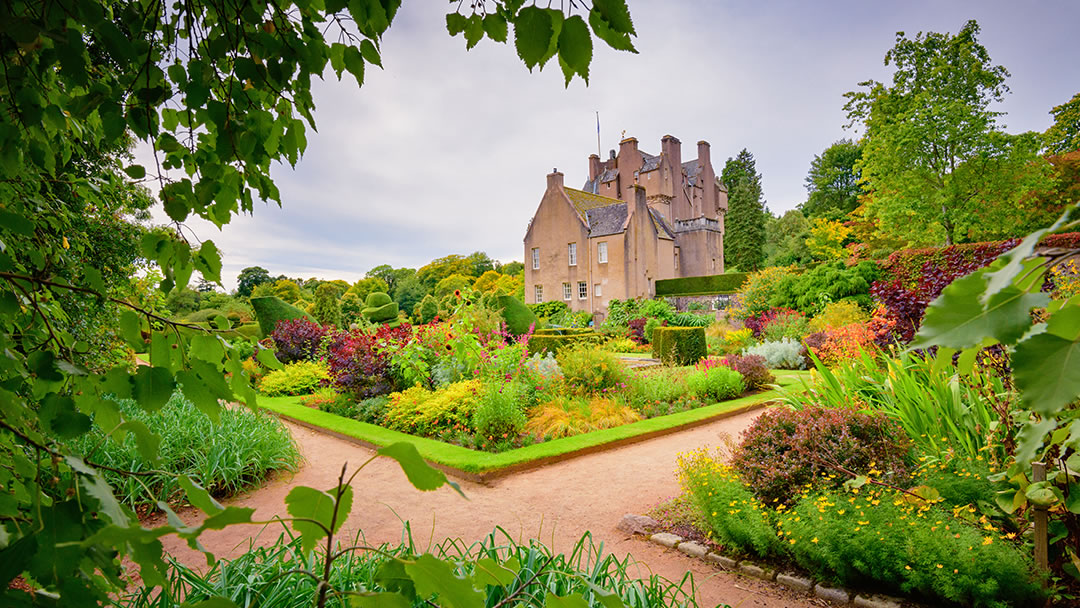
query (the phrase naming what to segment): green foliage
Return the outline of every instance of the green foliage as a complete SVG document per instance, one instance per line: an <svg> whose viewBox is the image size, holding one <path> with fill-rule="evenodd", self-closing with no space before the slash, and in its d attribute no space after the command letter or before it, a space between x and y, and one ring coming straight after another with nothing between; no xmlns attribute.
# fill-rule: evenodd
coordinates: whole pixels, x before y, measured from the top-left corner
<svg viewBox="0 0 1080 608"><path fill-rule="evenodd" d="M328 382L330 378L327 366L323 361L299 361L284 366L282 369L273 371L263 377L259 384L260 393L270 396L311 394Z"/></svg>
<svg viewBox="0 0 1080 608"><path fill-rule="evenodd" d="M1047 152L1051 154L1064 154L1080 150L1080 93L1077 93L1067 102L1053 108L1050 113L1054 118L1054 123L1043 135Z"/></svg>
<svg viewBox="0 0 1080 608"><path fill-rule="evenodd" d="M314 308L312 310L312 315L319 324L325 326L338 326L342 324L342 313L338 297L338 287L331 283L325 283L316 288Z"/></svg>
<svg viewBox="0 0 1080 608"><path fill-rule="evenodd" d="M756 271L763 267L765 259L765 210L760 175L756 170L755 161L752 154L744 149L734 158L729 158L721 174L721 180L728 188L728 211L725 216L724 259L729 266L734 266L744 271Z"/></svg>
<svg viewBox="0 0 1080 608"><path fill-rule="evenodd" d="M433 391L418 385L397 393L392 393L383 418L383 424L388 428L422 436L432 436L447 428L457 428L469 431L474 430L473 419L483 387L479 380L473 379L450 384L443 388Z"/></svg>
<svg viewBox="0 0 1080 608"><path fill-rule="evenodd" d="M707 402L716 402L731 399L742 394L746 388L741 375L737 371L722 365L715 365L701 369L694 370L685 377L685 381L688 392Z"/></svg>
<svg viewBox="0 0 1080 608"><path fill-rule="evenodd" d="M438 302L435 297L427 294L420 303L419 314L421 323L430 323L438 316L439 310Z"/></svg>
<svg viewBox="0 0 1080 608"><path fill-rule="evenodd" d="M265 297L253 297L250 301L261 331L263 335L268 336L273 333L279 321L303 318L314 321L310 314L274 296Z"/></svg>
<svg viewBox="0 0 1080 608"><path fill-rule="evenodd" d="M239 407L225 409L218 424L213 423L180 393L174 393L166 405L153 413L146 412L130 400L121 400L118 407L130 424L140 424L160 439L156 459L148 459L136 433L110 436L99 425L72 442L71 447L77 453L91 455L102 465L149 475L137 477L107 471L104 476L121 502L131 507L153 507L159 500L175 506L183 502L184 492L179 483L179 475L186 475L217 497L229 497L256 485L274 471L296 471L302 458L287 428L272 415Z"/></svg>
<svg viewBox="0 0 1080 608"><path fill-rule="evenodd" d="M613 353L596 348L591 345L575 345L558 351L556 357L566 385L570 390L583 395L594 394L620 387L628 382L631 373L624 363Z"/></svg>
<svg viewBox="0 0 1080 608"><path fill-rule="evenodd" d="M398 306L396 302L392 301L388 294L381 292L372 292L367 297L362 313L367 320L373 323L385 324L389 327L397 327L401 324L398 315Z"/></svg>
<svg viewBox="0 0 1080 608"><path fill-rule="evenodd" d="M418 303L422 301L428 293L426 289L419 279L414 274L410 274L399 279L393 289L393 299L399 306L399 310L412 311Z"/></svg>
<svg viewBox="0 0 1080 608"><path fill-rule="evenodd" d="M657 297L668 296L726 294L736 292L746 280L747 273L729 273L725 274L657 280L655 286Z"/></svg>
<svg viewBox="0 0 1080 608"><path fill-rule="evenodd" d="M821 311L810 320L809 330L815 332L842 327L854 323L865 323L870 317L865 310L854 301L849 299L827 303Z"/></svg>
<svg viewBox="0 0 1080 608"><path fill-rule="evenodd" d="M700 327L679 327L663 326L655 328L651 337L652 341L654 358L658 358L664 365L684 366L693 365L707 356L706 342L704 329Z"/></svg>
<svg viewBox="0 0 1080 608"><path fill-rule="evenodd" d="M516 384L512 382L486 383L481 393L477 407L473 415L473 425L477 434L481 437L511 439L520 434L526 424L526 418L521 406L519 392Z"/></svg>
<svg viewBox="0 0 1080 608"><path fill-rule="evenodd" d="M556 353L566 347L578 344L594 344L600 340L600 336L590 330L582 332L559 334L535 334L529 338L527 346L529 354L537 354L545 352Z"/></svg>
<svg viewBox="0 0 1080 608"><path fill-rule="evenodd" d="M805 181L809 198L799 206L806 218L823 218L827 220L843 220L857 208L859 196L865 193L859 184L860 174L858 164L862 156L862 145L847 138L835 142L814 158Z"/></svg>
<svg viewBox="0 0 1080 608"><path fill-rule="evenodd" d="M241 270L237 278L238 284L237 291L237 295L245 298L250 297L254 288L261 284L268 283L272 280L268 271L264 268L257 266L255 267L248 267Z"/></svg>
<svg viewBox="0 0 1080 608"><path fill-rule="evenodd" d="M453 274L442 279L437 283L433 290L435 296L440 298L462 292L470 288L475 278L459 274Z"/></svg>
<svg viewBox="0 0 1080 608"><path fill-rule="evenodd" d="M780 218L773 217L770 212L766 217L765 267L771 266L806 265L813 261L806 241L810 231L810 223L799 208L786 211Z"/></svg>
<svg viewBox="0 0 1080 608"><path fill-rule="evenodd" d="M767 300L771 308L790 308L808 314L816 313L829 303L847 299L853 300L865 309L870 309L872 302L870 295L870 288L881 272L879 265L873 262L865 261L850 267L840 262L819 265L798 275L789 273L776 279L768 288L770 292Z"/></svg>
<svg viewBox="0 0 1080 608"><path fill-rule="evenodd" d="M536 328L538 321L537 317L528 307L515 297L510 295L499 295L496 301L496 305L510 333L516 336L523 335Z"/></svg>
<svg viewBox="0 0 1080 608"><path fill-rule="evenodd" d="M549 318L562 313L566 312L569 308L566 302L558 300L550 300L545 302L528 304L526 306L539 318Z"/></svg>
<svg viewBox="0 0 1080 608"><path fill-rule="evenodd" d="M846 93L849 120L864 123L863 156L858 167L868 192L864 213L885 235L915 244L947 244L1003 238L1044 226L1041 216L1030 214L1019 201L1030 193L1048 186L1048 164L1040 157L1041 135L1034 133L1009 135L998 126L999 113L989 110L990 103L1004 100L1008 70L992 63L987 49L978 42L979 25L969 20L956 34L920 33L912 40L899 31L894 47L885 55L886 64L895 65L891 87L872 80L862 83L864 90Z"/></svg>
<svg viewBox="0 0 1080 608"><path fill-rule="evenodd" d="M739 290L738 295L739 308L734 312L735 316L745 319L750 316L765 312L773 308L770 301L779 284L793 281L797 276L797 271L792 267L770 267L749 274Z"/></svg>

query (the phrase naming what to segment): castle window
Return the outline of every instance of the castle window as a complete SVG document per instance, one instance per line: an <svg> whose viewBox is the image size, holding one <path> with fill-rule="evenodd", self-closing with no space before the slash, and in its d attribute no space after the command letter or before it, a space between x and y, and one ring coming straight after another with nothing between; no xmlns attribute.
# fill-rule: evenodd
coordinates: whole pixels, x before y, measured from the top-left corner
<svg viewBox="0 0 1080 608"><path fill-rule="evenodd" d="M576 243L569 243L568 248L568 254L569 266L577 266Z"/></svg>
<svg viewBox="0 0 1080 608"><path fill-rule="evenodd" d="M594 284L594 296L597 297L601 297L602 293L601 284L597 283L598 284Z"/></svg>
<svg viewBox="0 0 1080 608"><path fill-rule="evenodd" d="M532 248L531 253L532 251L532 268L535 270L539 269L540 265L540 259L539 248Z"/></svg>
<svg viewBox="0 0 1080 608"><path fill-rule="evenodd" d="M535 303L539 304L543 302L543 289L542 285L535 285L534 288Z"/></svg>
<svg viewBox="0 0 1080 608"><path fill-rule="evenodd" d="M571 287L570 283L565 283L565 281L562 285L563 291L563 299L567 301L571 300Z"/></svg>
<svg viewBox="0 0 1080 608"><path fill-rule="evenodd" d="M597 245L597 249L598 263L608 263L608 251L607 242L599 242Z"/></svg>
<svg viewBox="0 0 1080 608"><path fill-rule="evenodd" d="M587 299L588 295L587 282L578 282L578 295L579 299Z"/></svg>

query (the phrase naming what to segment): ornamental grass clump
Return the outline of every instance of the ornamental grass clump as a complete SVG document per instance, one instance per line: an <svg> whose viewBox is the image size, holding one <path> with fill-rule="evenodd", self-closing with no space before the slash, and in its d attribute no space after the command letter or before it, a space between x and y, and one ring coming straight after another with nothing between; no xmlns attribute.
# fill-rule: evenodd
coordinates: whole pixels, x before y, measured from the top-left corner
<svg viewBox="0 0 1080 608"><path fill-rule="evenodd" d="M822 486L839 486L852 475L870 475L888 482L905 484L909 476L910 442L901 427L882 413L867 414L848 409L833 409L816 407L799 410L780 408L767 411L758 417L750 427L743 432L741 442L734 452L732 464L758 498L768 503L790 503L803 488L810 484Z"/></svg>

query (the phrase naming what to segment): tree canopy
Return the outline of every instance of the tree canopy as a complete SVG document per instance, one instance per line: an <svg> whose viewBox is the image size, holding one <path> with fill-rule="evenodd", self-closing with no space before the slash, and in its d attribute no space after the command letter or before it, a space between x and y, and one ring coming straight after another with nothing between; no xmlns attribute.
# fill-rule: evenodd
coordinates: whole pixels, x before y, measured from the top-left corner
<svg viewBox="0 0 1080 608"><path fill-rule="evenodd" d="M870 80L859 84L863 90L847 93L846 111L851 122L864 125L863 156L856 166L869 193L864 212L883 232L913 244L936 244L993 239L1029 231L1029 215L1019 209L1018 200L1030 191L1044 187L1048 168L1039 157L1041 137L1033 133L1010 135L1001 130L997 122L1000 113L989 108L993 102L1000 102L1008 91L1005 81L1009 74L1003 66L993 64L985 47L978 42L979 27L975 21L968 21L957 34L921 33L912 39L899 31L894 47L886 53L885 64L895 66L890 86Z"/></svg>
<svg viewBox="0 0 1080 608"><path fill-rule="evenodd" d="M162 407L176 389L214 420L220 415L222 401L254 404L256 399L234 346L192 324L178 332L177 324L115 291L86 241L120 199L140 196L131 181L154 180L158 201L176 229L145 231L126 250L159 266L161 293L185 288L194 272L220 285L221 257L213 241L189 242L179 224L196 216L220 226L255 208L255 201L283 202L270 173L273 162L296 165L305 149L308 130L315 126L312 80L329 71L363 84L366 70L382 67L381 47L401 0L221 2L217 0L54 0L16 0L0 4L0 251L0 438L0 482L6 499L0 502L0 604L23 604L31 597L7 584L24 571L53 603L76 607L101 604L124 590L122 558L133 560L143 584L151 587L168 584L160 536L175 533L197 548L201 532L252 520L252 510L219 505L204 488L185 476L177 481L191 503L210 515L201 525L186 527L165 504L169 522L150 531L116 499L91 456L72 453L68 442L96 425L115 438L134 436L141 455L153 462L159 441L145 426L125 418L114 399L132 398L146 411ZM484 37L508 43L530 70L556 58L567 80L588 77L594 36L617 49L633 51L634 28L623 0L595 1L590 9L571 2L566 11L503 0L454 6L446 21L450 35L462 35L471 49ZM117 355L101 369L81 363L78 355L94 348L72 327L61 303L74 294L118 308L114 335L136 351L149 353L150 365L134 367ZM151 148L154 163L148 170L122 154L133 141ZM93 227L78 224L89 210L102 214ZM278 365L268 350L255 355L266 365ZM310 503L289 512L317 517Z"/></svg>
<svg viewBox="0 0 1080 608"><path fill-rule="evenodd" d="M1077 93L1067 102L1053 108L1050 113L1056 121L1046 132L1044 136L1048 153L1053 154L1065 154L1080 150L1080 93Z"/></svg>
<svg viewBox="0 0 1080 608"><path fill-rule="evenodd" d="M863 193L859 183L860 175L857 165L862 155L862 145L847 139L841 139L828 147L821 154L814 157L805 182L809 197L800 207L806 218L819 217L830 220L839 220L844 218L858 207L858 196Z"/></svg>
<svg viewBox="0 0 1080 608"><path fill-rule="evenodd" d="M736 267L741 271L754 271L760 269L764 263L766 235L765 222L766 215L761 184L761 176L757 172L753 155L744 148L736 157L728 159L722 172L721 179L728 189L728 211L725 217L724 254L726 268Z"/></svg>

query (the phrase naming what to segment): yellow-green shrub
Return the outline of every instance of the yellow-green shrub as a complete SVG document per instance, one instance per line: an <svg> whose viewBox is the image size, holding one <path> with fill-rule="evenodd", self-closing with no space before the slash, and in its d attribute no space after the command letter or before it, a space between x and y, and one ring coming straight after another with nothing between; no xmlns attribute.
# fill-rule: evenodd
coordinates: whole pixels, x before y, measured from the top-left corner
<svg viewBox="0 0 1080 608"><path fill-rule="evenodd" d="M471 429L473 417L482 385L481 380L474 379L450 384L438 390L430 391L418 385L401 392L392 393L384 415L385 424L388 428L422 436L431 435L440 430L449 429Z"/></svg>
<svg viewBox="0 0 1080 608"><path fill-rule="evenodd" d="M840 300L826 305L822 312L814 317L810 322L810 332L819 332L828 329L833 329L856 323L864 323L869 321L869 316L854 300Z"/></svg>
<svg viewBox="0 0 1080 608"><path fill-rule="evenodd" d="M778 284L798 274L793 266L787 267L769 267L750 274L738 292L739 307L731 314L741 319L766 311L773 307L768 302Z"/></svg>
<svg viewBox="0 0 1080 608"><path fill-rule="evenodd" d="M270 372L259 381L258 388L261 393L268 396L303 395L313 393L329 380L329 371L327 365L321 361L299 361L286 365L283 369Z"/></svg>
<svg viewBox="0 0 1080 608"><path fill-rule="evenodd" d="M623 386L628 382L630 372L624 363L614 354L589 345L575 345L562 349L556 356L567 386L572 390L580 394L590 394Z"/></svg>

